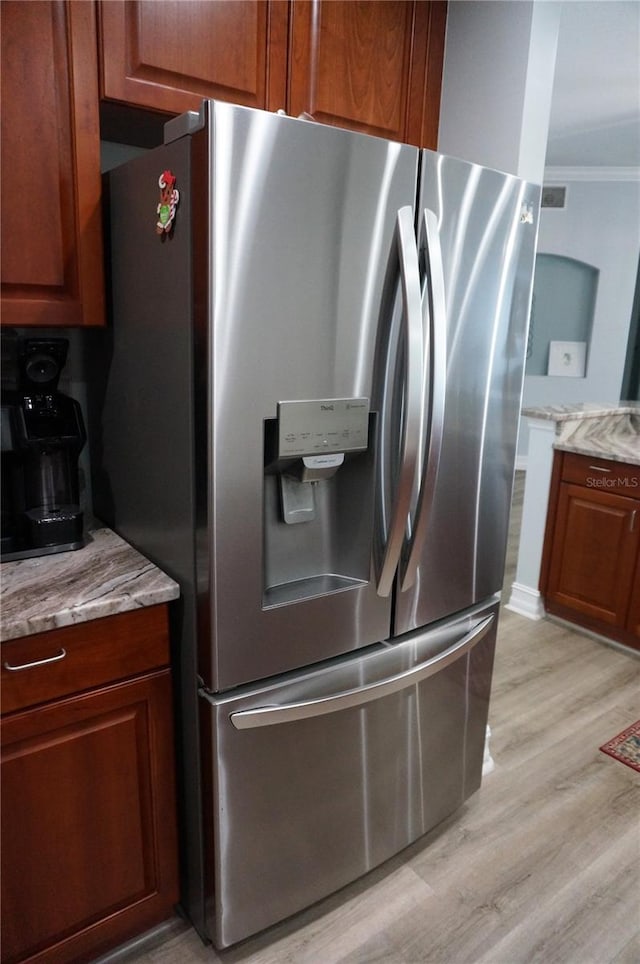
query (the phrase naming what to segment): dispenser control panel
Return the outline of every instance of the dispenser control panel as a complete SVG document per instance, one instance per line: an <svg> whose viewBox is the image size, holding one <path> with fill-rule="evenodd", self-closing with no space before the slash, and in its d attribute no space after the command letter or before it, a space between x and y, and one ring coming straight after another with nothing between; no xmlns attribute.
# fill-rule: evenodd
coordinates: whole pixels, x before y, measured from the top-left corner
<svg viewBox="0 0 640 964"><path fill-rule="evenodd" d="M340 453L365 450L368 446L369 398L349 398L345 399L327 399L278 402L278 458L292 458L327 453Z"/></svg>

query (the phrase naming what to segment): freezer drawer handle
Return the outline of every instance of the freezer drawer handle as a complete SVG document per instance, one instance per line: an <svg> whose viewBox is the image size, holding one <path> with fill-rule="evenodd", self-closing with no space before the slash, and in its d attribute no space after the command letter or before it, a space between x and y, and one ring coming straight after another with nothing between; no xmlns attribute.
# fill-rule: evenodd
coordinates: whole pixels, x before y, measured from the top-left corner
<svg viewBox="0 0 640 964"><path fill-rule="evenodd" d="M385 598L391 592L402 548L418 461L422 410L422 380L423 354L422 309L418 258L413 225L413 210L409 205L397 210L397 240L400 265L405 341L406 345L405 358L404 408L399 479L384 557L378 579L377 594Z"/></svg>
<svg viewBox="0 0 640 964"><path fill-rule="evenodd" d="M300 720L357 707L412 686L437 673L466 654L486 636L495 618L495 614L491 614L480 622L449 649L410 669L384 680L318 699L283 705L273 705L238 711L230 714L230 719L235 729L247 729Z"/></svg>
<svg viewBox="0 0 640 964"><path fill-rule="evenodd" d="M431 348L431 369L430 388L425 384L425 395L429 397L429 438L423 473L422 489L420 494L411 550L401 581L401 590L406 591L414 584L428 529L435 491L443 437L446 389L447 347L446 341L447 325L443 260L439 232L437 215L429 209L424 209L422 224L426 245L427 275L424 311L430 322L428 337Z"/></svg>
<svg viewBox="0 0 640 964"><path fill-rule="evenodd" d="M36 667L41 666L59 661L66 657L66 650L62 647L59 652L53 656L19 665L12 665L6 661L2 664L6 670L10 672L15 672Z"/></svg>

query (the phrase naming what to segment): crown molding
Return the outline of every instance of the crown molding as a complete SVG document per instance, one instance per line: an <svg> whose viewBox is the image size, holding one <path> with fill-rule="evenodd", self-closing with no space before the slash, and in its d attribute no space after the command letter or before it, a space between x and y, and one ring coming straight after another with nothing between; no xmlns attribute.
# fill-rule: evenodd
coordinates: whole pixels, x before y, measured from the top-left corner
<svg viewBox="0 0 640 964"><path fill-rule="evenodd" d="M570 181L607 182L622 181L640 181L640 167L632 166L607 167L603 166L549 166L544 169L544 183L548 185Z"/></svg>

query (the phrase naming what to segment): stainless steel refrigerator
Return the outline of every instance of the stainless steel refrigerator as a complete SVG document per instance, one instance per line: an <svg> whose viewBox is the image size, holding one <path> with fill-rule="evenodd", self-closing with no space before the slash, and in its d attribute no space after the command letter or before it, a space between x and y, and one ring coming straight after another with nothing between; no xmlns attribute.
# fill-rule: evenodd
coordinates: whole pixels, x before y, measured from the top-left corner
<svg viewBox="0 0 640 964"><path fill-rule="evenodd" d="M199 932L222 948L279 921L366 873L450 815L480 784L512 483L540 189L504 174L428 151L303 120L209 101L201 109L167 124L165 145L112 171L109 178L113 323L105 352L110 364L100 425L94 424L95 507L112 526L180 582L183 596L173 618L183 835L183 904Z"/></svg>

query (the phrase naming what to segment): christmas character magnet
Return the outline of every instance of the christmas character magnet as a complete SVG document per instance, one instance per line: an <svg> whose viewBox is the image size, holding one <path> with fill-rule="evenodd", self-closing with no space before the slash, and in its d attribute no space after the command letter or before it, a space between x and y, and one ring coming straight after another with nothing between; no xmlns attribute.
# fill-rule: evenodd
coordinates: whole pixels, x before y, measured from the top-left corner
<svg viewBox="0 0 640 964"><path fill-rule="evenodd" d="M160 200L157 206L157 213L156 234L164 236L170 233L173 227L177 206L179 202L179 191L175 188L176 178L172 171L166 170L160 176L158 182L160 190Z"/></svg>

